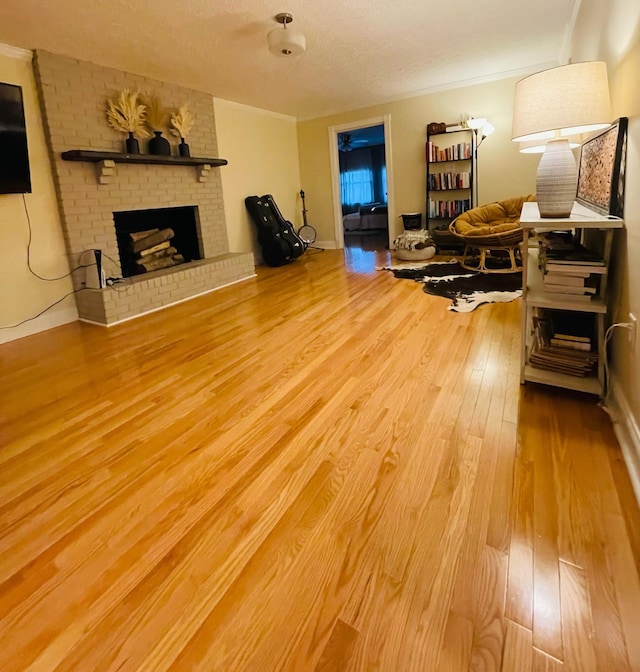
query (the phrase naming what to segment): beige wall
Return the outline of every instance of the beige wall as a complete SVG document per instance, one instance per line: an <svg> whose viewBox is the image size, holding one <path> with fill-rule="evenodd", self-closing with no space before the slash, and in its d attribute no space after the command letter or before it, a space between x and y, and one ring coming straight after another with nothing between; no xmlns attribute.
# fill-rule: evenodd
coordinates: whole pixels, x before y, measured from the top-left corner
<svg viewBox="0 0 640 672"><path fill-rule="evenodd" d="M625 204L625 229L618 237L615 251L612 293L617 297L617 304L612 319L627 322L629 311L640 319L640 191L640 97L639 89L640 75L640 4L629 0L610 0L607 4L596 0L582 0L573 40L571 54L573 61L607 60L614 119L623 115L629 118ZM625 330L613 335L612 375L614 402L628 414L627 423L631 436L635 436L638 466L640 464L640 381L640 333L636 339L635 350L630 348Z"/></svg>
<svg viewBox="0 0 640 672"><path fill-rule="evenodd" d="M20 85L23 91L32 184L32 193L25 195L26 205L31 222L32 232L31 259L34 270L44 277L57 277L69 271L56 198L40 112L31 62L21 58L18 51L16 57L0 53L0 81ZM14 324L37 314L72 290L71 281L67 278L52 282L41 281L30 273L27 266L28 225L22 195L0 195L0 327ZM4 342L75 320L77 316L74 298L70 296L41 316L16 328L0 330L0 343Z"/></svg>
<svg viewBox="0 0 640 672"><path fill-rule="evenodd" d="M479 149L479 201L485 203L511 196L533 192L535 188L535 174L539 157L520 154L517 145L510 141L513 96L516 78L498 81L424 95L345 113L302 122L298 126L298 141L300 149L300 170L303 187L308 197L309 220L318 230L320 239L332 241L335 237L330 170L328 129L333 126L390 114L393 175L396 215L406 212L425 212L425 157L426 125L431 121L458 122L462 116L486 117L496 126L495 134L486 139Z"/></svg>
<svg viewBox="0 0 640 672"><path fill-rule="evenodd" d="M299 227L300 207L298 193L300 189L300 182L295 118L269 112L221 99L214 99L219 155L230 163L221 170L230 252L254 252L257 261L261 260L261 253L254 224L250 220L244 204L245 196L272 193L284 217Z"/></svg>

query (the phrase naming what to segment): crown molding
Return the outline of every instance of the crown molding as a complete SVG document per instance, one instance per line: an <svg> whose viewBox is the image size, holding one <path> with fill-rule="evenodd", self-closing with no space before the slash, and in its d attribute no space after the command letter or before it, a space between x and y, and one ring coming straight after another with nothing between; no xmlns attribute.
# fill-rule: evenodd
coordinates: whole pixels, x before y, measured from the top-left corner
<svg viewBox="0 0 640 672"><path fill-rule="evenodd" d="M480 76L473 78L445 83L427 88L402 94L392 97L380 98L373 102L353 108L346 109L342 108L337 108L312 117L299 117L298 122L304 122L319 119L330 116L363 110L377 106L441 92L517 77L523 77L560 65L556 60L511 70L499 72L493 74Z"/></svg>
<svg viewBox="0 0 640 672"><path fill-rule="evenodd" d="M297 120L295 116L288 115L269 110L264 109L230 100L216 97L213 97L214 107L217 101L228 106L253 112L253 113L257 113L274 118L283 120L296 122Z"/></svg>
<svg viewBox="0 0 640 672"><path fill-rule="evenodd" d="M18 60L28 61L32 61L33 55L33 51L24 49L1 43L0 44L0 55L6 56Z"/></svg>

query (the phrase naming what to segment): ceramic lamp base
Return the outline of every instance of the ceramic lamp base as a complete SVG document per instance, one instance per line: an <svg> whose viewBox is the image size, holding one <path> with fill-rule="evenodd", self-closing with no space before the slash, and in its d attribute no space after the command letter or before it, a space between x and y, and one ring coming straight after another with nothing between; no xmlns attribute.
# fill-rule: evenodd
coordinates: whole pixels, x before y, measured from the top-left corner
<svg viewBox="0 0 640 672"><path fill-rule="evenodd" d="M577 187L577 170L574 156L569 146L567 138L550 140L547 144L538 167L536 185L536 197L541 218L560 218L569 217L576 197Z"/></svg>

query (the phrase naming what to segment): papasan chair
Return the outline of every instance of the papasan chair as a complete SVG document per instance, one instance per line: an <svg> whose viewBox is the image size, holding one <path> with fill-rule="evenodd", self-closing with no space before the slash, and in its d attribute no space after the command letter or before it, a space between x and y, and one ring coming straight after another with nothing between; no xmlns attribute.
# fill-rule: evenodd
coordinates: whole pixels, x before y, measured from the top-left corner
<svg viewBox="0 0 640 672"><path fill-rule="evenodd" d="M511 273L521 270L521 266L516 259L520 257L519 246L523 239L523 232L520 226L520 215L524 201L535 201L535 194L495 202L471 209L454 219L449 226L449 231L465 243L461 266L467 269L488 273ZM503 263L490 263L501 257L510 260L510 267L505 267ZM491 260L487 266L487 257Z"/></svg>

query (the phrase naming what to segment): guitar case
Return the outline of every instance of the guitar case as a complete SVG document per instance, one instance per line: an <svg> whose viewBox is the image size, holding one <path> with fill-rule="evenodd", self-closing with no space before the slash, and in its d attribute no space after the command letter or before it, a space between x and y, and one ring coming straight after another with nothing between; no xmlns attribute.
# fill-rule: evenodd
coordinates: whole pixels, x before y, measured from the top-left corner
<svg viewBox="0 0 640 672"><path fill-rule="evenodd" d="M251 196L245 198L245 205L258 231L258 240L262 250L263 259L267 265L275 267L290 263L303 254L306 248L305 243L299 238L290 222L286 221L279 210L272 196L268 194L261 197Z"/></svg>

